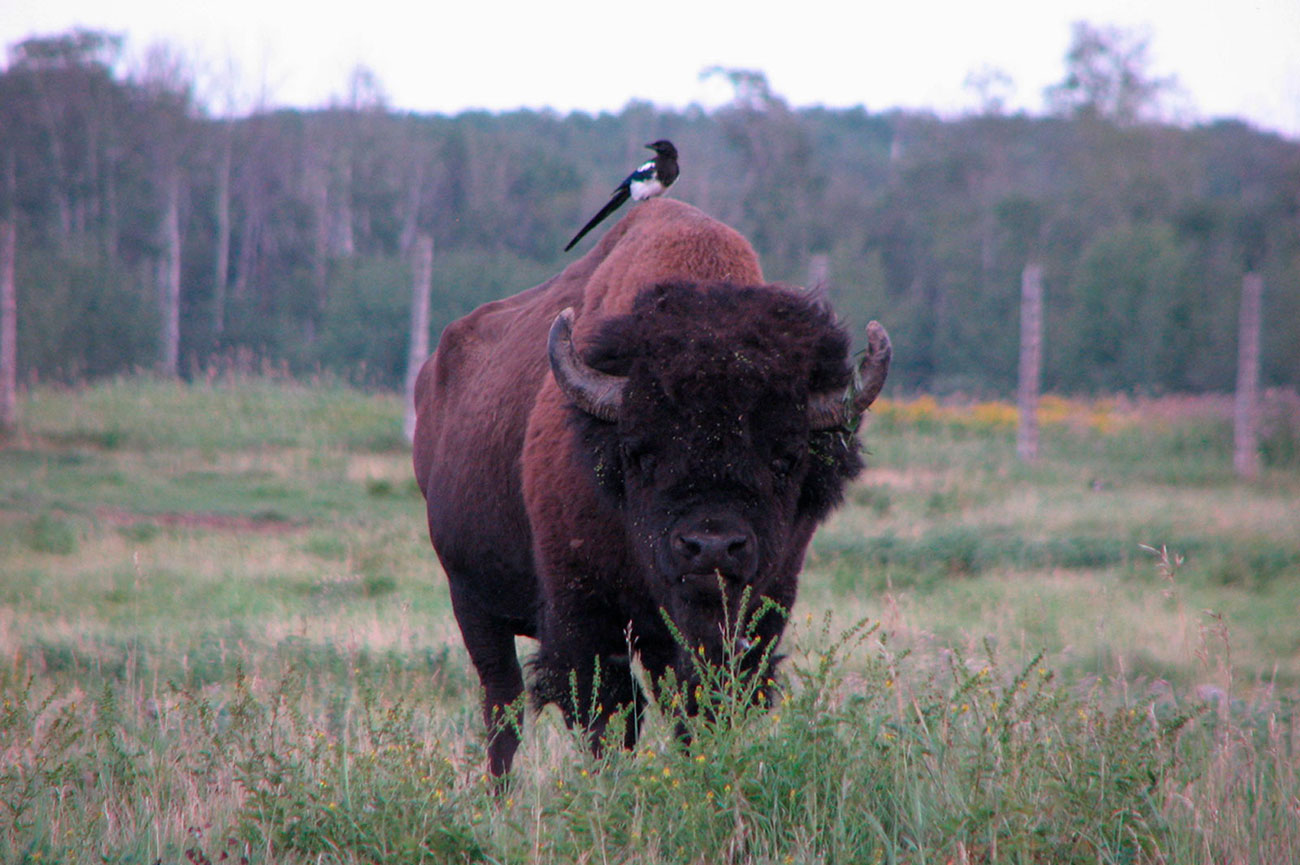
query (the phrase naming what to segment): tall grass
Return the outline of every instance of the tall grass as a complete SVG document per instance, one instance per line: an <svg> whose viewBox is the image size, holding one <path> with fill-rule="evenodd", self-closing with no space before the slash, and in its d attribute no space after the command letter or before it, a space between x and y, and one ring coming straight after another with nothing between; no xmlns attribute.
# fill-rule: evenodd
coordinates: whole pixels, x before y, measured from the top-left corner
<svg viewBox="0 0 1300 865"><path fill-rule="evenodd" d="M634 753L613 749L596 758L548 712L534 722L519 771L503 786L481 775L483 750L469 726L477 713L460 697L451 711L398 669L370 666L340 669L301 658L283 663L275 676L237 668L222 682L202 687L128 676L92 688L20 677L10 664L0 680L7 698L0 718L2 839L21 861L220 861L225 853L261 862L615 861L620 862L1151 862L1294 861L1300 850L1295 749L1300 743L1291 703L1259 690L1201 696L1109 677L1064 683L1041 655L1009 666L992 646L928 656L892 650L878 623L833 636L827 627L799 634L783 680L784 697L770 713L752 709L744 680L717 669L704 679L727 710L689 719L690 745L681 745L672 732L677 707L666 697Z"/></svg>

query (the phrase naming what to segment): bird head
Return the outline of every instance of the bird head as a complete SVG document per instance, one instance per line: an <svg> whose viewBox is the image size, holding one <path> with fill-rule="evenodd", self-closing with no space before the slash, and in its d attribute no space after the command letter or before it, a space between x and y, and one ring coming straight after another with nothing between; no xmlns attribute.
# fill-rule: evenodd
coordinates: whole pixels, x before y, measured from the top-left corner
<svg viewBox="0 0 1300 865"><path fill-rule="evenodd" d="M673 158L677 158L677 151L672 142L665 139L661 139L645 145L647 148L653 150L658 156L669 156Z"/></svg>

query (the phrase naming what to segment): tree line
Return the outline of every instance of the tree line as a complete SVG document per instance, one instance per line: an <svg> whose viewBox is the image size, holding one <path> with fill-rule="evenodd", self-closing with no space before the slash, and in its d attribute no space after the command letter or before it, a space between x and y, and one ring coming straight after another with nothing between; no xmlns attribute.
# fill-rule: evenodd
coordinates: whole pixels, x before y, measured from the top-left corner
<svg viewBox="0 0 1300 865"><path fill-rule="evenodd" d="M187 377L221 365L273 364L302 374L321 369L390 388L402 382L410 339L411 251L423 235L435 244L430 334L479 304L541 282L581 254L601 231L568 256L560 248L657 137L676 142L684 171L672 194L735 226L754 242L772 281L826 280L837 308L858 333L869 317L886 321L898 349L890 382L907 390L1008 394L1016 387L1020 275L1028 262L1040 268L1044 287L1043 388L1063 392L1231 390L1235 376L1238 296L1247 273L1264 280L1261 376L1264 386L1300 385L1300 144L1232 120L1187 127L1158 122L1145 110L1159 98L1160 83L1142 75L1140 52L1109 31L1080 26L1047 115L1007 114L994 97L965 117L943 118L921 112L791 107L753 70L713 70L731 81L735 98L722 108L670 110L635 102L615 113L561 115L544 111L423 115L389 110L376 86L355 88L349 103L316 110L258 110L233 118L203 111L181 66L161 60L130 76L116 72L121 38L88 30L30 39L12 47L0 81L0 219L15 228L19 380L75 380L144 368Z"/></svg>

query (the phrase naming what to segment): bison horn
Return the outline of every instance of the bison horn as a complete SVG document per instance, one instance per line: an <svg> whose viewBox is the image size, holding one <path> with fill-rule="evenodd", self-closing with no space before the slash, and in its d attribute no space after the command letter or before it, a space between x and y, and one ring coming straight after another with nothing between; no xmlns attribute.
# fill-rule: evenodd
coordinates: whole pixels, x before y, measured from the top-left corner
<svg viewBox="0 0 1300 865"><path fill-rule="evenodd" d="M572 340L573 308L566 308L557 315L550 329L548 340L548 356L553 375L562 392L581 410L607 422L617 422L620 411L626 379L597 370L585 363L574 346Z"/></svg>
<svg viewBox="0 0 1300 865"><path fill-rule="evenodd" d="M863 358L855 371L854 382L843 392L824 392L813 395L809 402L807 413L811 430L825 430L848 427L872 404L882 388L887 376L892 354L891 342L885 329L879 322L872 320L867 326L867 345Z"/></svg>

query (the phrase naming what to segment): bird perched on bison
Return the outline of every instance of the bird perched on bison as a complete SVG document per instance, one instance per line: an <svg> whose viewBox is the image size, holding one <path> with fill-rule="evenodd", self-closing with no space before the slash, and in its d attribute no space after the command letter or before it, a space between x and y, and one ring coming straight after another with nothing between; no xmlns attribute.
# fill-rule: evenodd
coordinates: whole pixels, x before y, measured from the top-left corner
<svg viewBox="0 0 1300 865"><path fill-rule="evenodd" d="M631 711L622 744L632 746L646 699L629 669L632 654L639 656L653 688L670 678L691 688L699 659L714 663L738 656L744 675L769 676L785 623L782 615L769 611L739 640L725 626L795 602L802 560L815 528L841 500L846 483L862 469L857 420L882 389L892 352L885 329L872 321L861 363L850 364L849 337L822 298L801 289L765 284L754 250L740 234L684 204L661 198L631 210L588 254L536 288L487 304L448 326L417 379L414 471L426 501L430 537L449 581L453 610L482 687L490 771L508 772L519 741L518 704L526 685L515 647L516 634L540 641L529 667L534 704L558 703L567 722L589 732L596 748L615 713Z"/></svg>
<svg viewBox="0 0 1300 865"><path fill-rule="evenodd" d="M661 139L645 146L655 152L655 157L641 165L624 179L614 190L606 204L583 227L564 248L566 252L572 249L583 237L628 200L641 201L661 195L674 183L679 174L677 149L670 141Z"/></svg>

